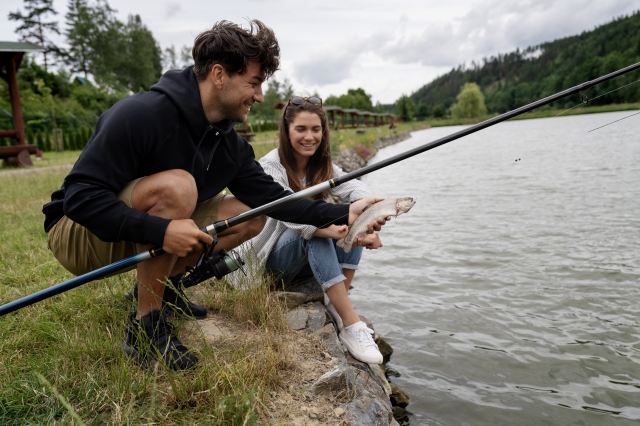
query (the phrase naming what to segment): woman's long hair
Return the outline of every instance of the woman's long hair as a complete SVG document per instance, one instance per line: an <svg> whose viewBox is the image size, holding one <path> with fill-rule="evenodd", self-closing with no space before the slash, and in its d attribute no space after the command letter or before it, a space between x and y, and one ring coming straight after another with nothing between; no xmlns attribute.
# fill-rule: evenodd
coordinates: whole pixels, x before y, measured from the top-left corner
<svg viewBox="0 0 640 426"><path fill-rule="evenodd" d="M309 158L306 169L306 183L308 187L327 181L333 177L333 171L330 142L330 134L327 116L321 106L316 106L305 100L300 106L290 103L284 108L279 125L279 138L278 151L280 159L286 170L290 188L295 192L297 192L303 189L295 173L296 168L296 160L289 136L289 126L294 121L298 114L304 111L315 114L320 118L322 130L322 135L320 145L312 157ZM312 197L314 199L325 199L329 194L325 191Z"/></svg>

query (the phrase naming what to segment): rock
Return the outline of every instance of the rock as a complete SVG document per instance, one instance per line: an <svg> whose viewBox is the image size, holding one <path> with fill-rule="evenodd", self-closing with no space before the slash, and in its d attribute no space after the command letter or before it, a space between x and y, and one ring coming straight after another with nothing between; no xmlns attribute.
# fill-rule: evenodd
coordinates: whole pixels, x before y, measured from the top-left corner
<svg viewBox="0 0 640 426"><path fill-rule="evenodd" d="M409 426L410 422L409 416L411 413L404 408L398 406L394 406L393 408L392 406L392 412L394 419L397 423L398 424L402 426Z"/></svg>
<svg viewBox="0 0 640 426"><path fill-rule="evenodd" d="M320 329L325 326L326 321L327 321L325 308L322 303L318 302L314 302L312 306L306 309L309 315L307 327L311 330L315 331Z"/></svg>
<svg viewBox="0 0 640 426"><path fill-rule="evenodd" d="M338 339L335 329L332 324L327 324L322 328L315 333L321 338L326 349L328 353L332 358L336 360L339 365L347 366L347 360L343 351L342 346Z"/></svg>
<svg viewBox="0 0 640 426"><path fill-rule="evenodd" d="M307 323L308 315L307 310L300 307L295 309L288 312L287 315L287 319L291 328L294 330L301 330L305 328Z"/></svg>
<svg viewBox="0 0 640 426"><path fill-rule="evenodd" d="M385 373L387 377L401 377L401 374L396 370L395 369L385 365Z"/></svg>
<svg viewBox="0 0 640 426"><path fill-rule="evenodd" d="M277 291L271 292L271 297L278 301L280 303L286 303L287 309L291 310L299 306L304 303L306 298L306 294L297 292Z"/></svg>
<svg viewBox="0 0 640 426"><path fill-rule="evenodd" d="M391 393L391 387L385 375L384 369L383 365L369 364L370 371L372 376L378 383L382 388L387 396L390 397Z"/></svg>
<svg viewBox="0 0 640 426"><path fill-rule="evenodd" d="M345 410L342 408L339 407L334 409L334 414L338 417L339 417L345 414Z"/></svg>
<svg viewBox="0 0 640 426"><path fill-rule="evenodd" d="M380 351L383 356L383 363L387 363L390 359L392 352L393 354L393 349L382 337L378 336L376 336L375 341Z"/></svg>
<svg viewBox="0 0 640 426"><path fill-rule="evenodd" d="M312 386L312 390L316 395L325 394L338 394L344 392L350 381L351 381L348 375L353 373L349 367L341 366L336 366L334 369L322 375Z"/></svg>
<svg viewBox="0 0 640 426"><path fill-rule="evenodd" d="M362 396L348 403L342 405L346 412L344 421L350 425L354 425L389 426L393 418L391 407L384 402L378 399Z"/></svg>
<svg viewBox="0 0 640 426"><path fill-rule="evenodd" d="M393 406L398 406L403 408L407 407L409 402L409 398L395 383L390 383L391 387L391 394L390 399Z"/></svg>
<svg viewBox="0 0 640 426"><path fill-rule="evenodd" d="M314 302L324 302L324 294L321 287L313 276L310 277L306 277L293 280L292 282L285 285L285 290L288 292L295 292L304 294L305 298L303 303Z"/></svg>

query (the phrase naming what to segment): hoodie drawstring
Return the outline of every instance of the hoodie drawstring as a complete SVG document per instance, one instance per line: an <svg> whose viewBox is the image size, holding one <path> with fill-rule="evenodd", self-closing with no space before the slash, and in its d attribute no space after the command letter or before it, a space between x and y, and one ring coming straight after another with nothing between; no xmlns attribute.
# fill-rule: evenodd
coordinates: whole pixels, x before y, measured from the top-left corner
<svg viewBox="0 0 640 426"><path fill-rule="evenodd" d="M197 145L192 162L190 171L193 176L194 174L194 169L195 163L199 149L202 143L208 132L212 130L214 126L210 125L206 128L206 129L198 144ZM211 165L210 164L212 160L213 154L212 154L208 164ZM207 170L208 170L209 165L207 166Z"/></svg>

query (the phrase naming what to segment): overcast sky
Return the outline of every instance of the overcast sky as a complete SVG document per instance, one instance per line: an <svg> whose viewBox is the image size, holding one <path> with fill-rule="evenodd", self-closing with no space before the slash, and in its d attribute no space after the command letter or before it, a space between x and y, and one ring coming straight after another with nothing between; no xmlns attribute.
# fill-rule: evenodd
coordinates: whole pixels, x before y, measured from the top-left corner
<svg viewBox="0 0 640 426"><path fill-rule="evenodd" d="M195 36L219 20L228 20L238 23L246 22L244 18L259 19L276 31L281 47L281 70L275 75L278 80L289 77L298 93L318 93L323 97L345 93L348 88L361 87L371 94L374 102L392 103L403 94L410 94L439 75L464 62L533 45L586 31L640 8L638 0L404 0L327 0L319 2L303 2L291 0L180 1L176 0L107 0L124 22L128 14L139 14L163 49L173 44L178 50L184 45L191 46ZM10 11L23 10L23 0L2 0L0 11L0 41L18 41L18 36L14 32L18 24L7 17ZM54 0L54 7L59 13L58 18L63 28L67 0ZM54 37L55 41L64 44L64 37Z"/></svg>

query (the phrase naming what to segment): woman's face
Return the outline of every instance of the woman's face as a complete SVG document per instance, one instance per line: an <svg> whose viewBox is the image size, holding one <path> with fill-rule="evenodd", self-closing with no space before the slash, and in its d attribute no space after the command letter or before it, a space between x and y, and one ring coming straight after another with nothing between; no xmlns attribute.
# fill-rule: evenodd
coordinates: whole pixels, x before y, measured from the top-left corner
<svg viewBox="0 0 640 426"><path fill-rule="evenodd" d="M322 139L322 127L320 118L317 114L306 111L302 111L296 116L294 120L289 126L289 139L297 160L301 160L305 162L314 154L319 147Z"/></svg>

